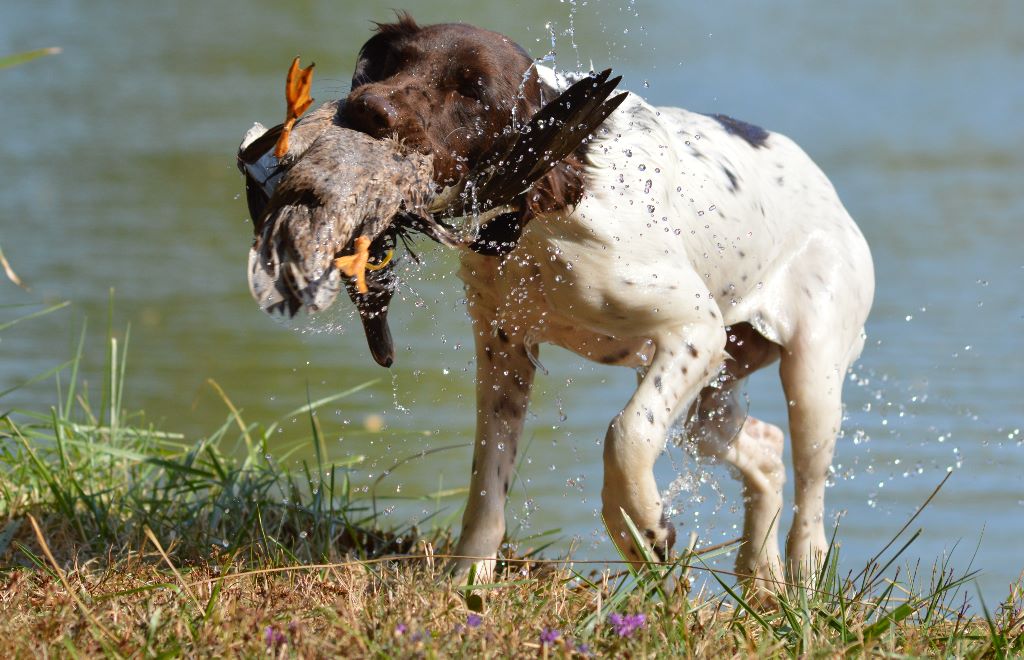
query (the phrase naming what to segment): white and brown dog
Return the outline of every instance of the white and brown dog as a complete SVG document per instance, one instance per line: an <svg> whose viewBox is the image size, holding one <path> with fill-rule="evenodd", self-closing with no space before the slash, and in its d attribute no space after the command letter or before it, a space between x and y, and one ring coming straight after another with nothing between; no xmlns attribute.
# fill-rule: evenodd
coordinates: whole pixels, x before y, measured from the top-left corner
<svg viewBox="0 0 1024 660"><path fill-rule="evenodd" d="M795 483L794 515L786 546L791 567L810 567L828 548L823 523L825 485L842 414L842 388L847 370L860 353L875 284L868 245L823 172L789 138L722 116L707 116L676 108L654 107L633 95L606 121L585 152L583 199L570 211L540 218L528 224L515 250L502 260L466 253L459 276L466 282L477 350L477 430L470 491L458 553L471 556L493 556L504 534L504 503L534 374L537 345L548 341L597 362L644 369L638 388L609 425L604 444L603 514L613 539L626 552L636 554L620 510L625 511L662 555L675 539L652 470L674 422L689 414L688 429L700 455L727 462L741 475L746 512L737 571L765 578L782 576L776 525L783 509L783 433L779 428L747 416L737 397L747 375L777 360L788 409Z"/></svg>
<svg viewBox="0 0 1024 660"><path fill-rule="evenodd" d="M860 353L875 283L868 245L825 175L791 139L727 117L653 106L631 93L581 149L530 190L521 206L511 251L465 250L459 275L465 281L476 347L477 421L469 496L457 553L467 557L454 565L462 575L476 562L481 576L490 576L505 530L504 509L541 343L554 343L596 362L641 370L639 386L608 427L604 443L603 514L613 539L623 551L639 559L621 512L627 512L656 552L664 557L676 537L652 471L674 423L683 418L698 454L730 464L742 480L745 514L737 571L770 581L783 575L776 528L783 509L783 431L746 415L738 399L745 377L777 360L788 409L795 484L794 515L787 542L788 566L799 571L814 567L828 547L823 524L824 492L842 414L842 390L847 370ZM453 185L513 119L529 115L565 84L549 70L535 66L523 50L501 35L461 24L420 26L403 14L397 23L382 25L362 50L344 112L347 125L380 138L392 134L433 157L437 184Z"/></svg>

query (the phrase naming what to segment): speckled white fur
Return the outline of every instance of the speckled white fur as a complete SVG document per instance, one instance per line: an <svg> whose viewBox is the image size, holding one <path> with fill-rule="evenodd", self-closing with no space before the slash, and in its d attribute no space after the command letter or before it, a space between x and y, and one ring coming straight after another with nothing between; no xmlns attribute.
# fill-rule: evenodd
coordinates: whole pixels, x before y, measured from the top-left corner
<svg viewBox="0 0 1024 660"><path fill-rule="evenodd" d="M592 139L586 164L586 195L573 212L532 219L516 249L504 259L464 253L460 275L466 284L477 349L477 427L470 492L458 554L494 558L504 532L504 504L534 375L538 343L554 343L595 361L646 369L634 394L609 425L604 444L603 513L616 543L637 557L620 512L625 510L660 554L675 537L651 470L674 421L688 414L691 441L698 454L732 464L743 480L746 515L738 569L769 586L782 575L776 523L782 513L782 430L746 416L736 400L740 382L752 371L781 358L780 374L789 409L796 500L787 546L788 568L800 572L814 567L827 547L823 523L824 487L841 418L841 389L847 369L860 353L874 286L872 262L866 242L824 174L792 140L772 132L750 142L717 119L675 108L656 108L632 94ZM484 578L491 572L494 560L476 562ZM466 572L471 561L457 562L456 571Z"/></svg>

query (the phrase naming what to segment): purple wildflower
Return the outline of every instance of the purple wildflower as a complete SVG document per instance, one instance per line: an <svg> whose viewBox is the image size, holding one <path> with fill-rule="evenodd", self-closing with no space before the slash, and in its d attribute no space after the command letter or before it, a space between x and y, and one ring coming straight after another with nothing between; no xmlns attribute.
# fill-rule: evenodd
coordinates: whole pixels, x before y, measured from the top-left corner
<svg viewBox="0 0 1024 660"><path fill-rule="evenodd" d="M407 626L403 623L398 623L395 628L395 635L404 635L407 631Z"/></svg>
<svg viewBox="0 0 1024 660"><path fill-rule="evenodd" d="M571 637L566 639L566 645L567 649L585 657L590 657L590 650L588 645L584 643L578 643Z"/></svg>
<svg viewBox="0 0 1024 660"><path fill-rule="evenodd" d="M542 646L553 644L560 638L560 632L556 629L544 628L540 635L540 641Z"/></svg>
<svg viewBox="0 0 1024 660"><path fill-rule="evenodd" d="M268 650L275 650L286 643L286 638L283 632L279 631L275 626L267 626L265 629L265 643Z"/></svg>
<svg viewBox="0 0 1024 660"><path fill-rule="evenodd" d="M478 627L482 624L483 620L481 616L475 613L470 613L467 617L466 626L470 628L474 628Z"/></svg>
<svg viewBox="0 0 1024 660"><path fill-rule="evenodd" d="M643 613L623 616L617 613L614 613L609 616L609 621L612 625L617 635L621 637L629 637L637 630L645 626L646 616Z"/></svg>

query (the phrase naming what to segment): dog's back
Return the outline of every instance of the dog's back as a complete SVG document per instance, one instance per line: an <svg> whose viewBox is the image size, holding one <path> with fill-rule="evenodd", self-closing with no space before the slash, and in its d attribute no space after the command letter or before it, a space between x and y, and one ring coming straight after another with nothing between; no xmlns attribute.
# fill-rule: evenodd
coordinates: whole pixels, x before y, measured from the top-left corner
<svg viewBox="0 0 1024 660"><path fill-rule="evenodd" d="M536 269L553 314L565 313L573 326L584 325L596 332L622 337L642 336L652 327L683 320L694 312L719 315L722 326L748 321L770 341L785 346L805 317L827 315L831 307L840 318L834 321L851 333L850 342L860 333L873 296L873 273L867 244L827 178L799 146L785 136L722 116L708 116L677 108L653 107L632 94L589 146L586 157L586 195L573 214L531 222L507 270L512 285ZM679 319L671 316L675 302L682 306Z"/></svg>

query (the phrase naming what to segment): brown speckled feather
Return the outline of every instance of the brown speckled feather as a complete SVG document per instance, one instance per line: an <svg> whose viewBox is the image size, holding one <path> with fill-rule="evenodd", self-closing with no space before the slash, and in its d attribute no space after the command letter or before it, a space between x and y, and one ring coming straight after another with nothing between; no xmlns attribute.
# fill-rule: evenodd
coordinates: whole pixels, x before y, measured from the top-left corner
<svg viewBox="0 0 1024 660"><path fill-rule="evenodd" d="M264 309L292 314L304 305L315 311L328 307L342 287L342 277L333 265L333 259L350 249L355 236L366 236L372 240L385 230L399 213L418 211L433 199L432 158L406 149L393 140L376 140L364 134L328 123L307 149L302 149L302 136L293 132L292 147L301 154L277 185L266 205L250 259L249 277L251 290Z"/></svg>

